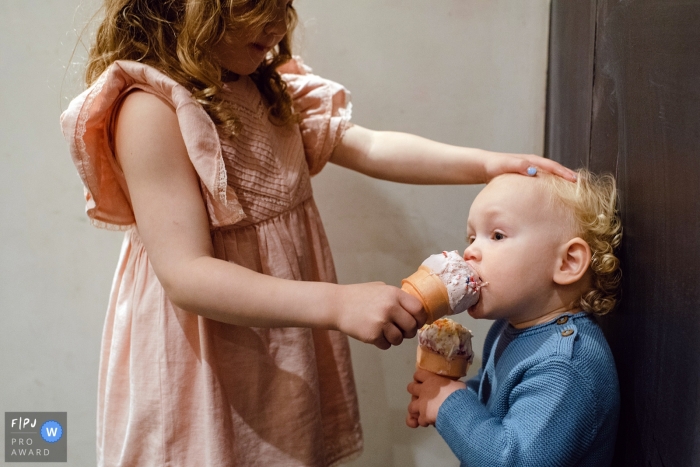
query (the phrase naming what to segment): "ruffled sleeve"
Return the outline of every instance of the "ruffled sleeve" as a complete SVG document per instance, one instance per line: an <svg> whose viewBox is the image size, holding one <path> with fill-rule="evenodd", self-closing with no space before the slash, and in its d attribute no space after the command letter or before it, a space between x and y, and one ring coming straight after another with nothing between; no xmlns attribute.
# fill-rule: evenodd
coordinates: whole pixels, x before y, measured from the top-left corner
<svg viewBox="0 0 700 467"><path fill-rule="evenodd" d="M98 227L123 231L133 224L135 220L121 170L118 166L112 150L110 126L114 111L125 94L134 89L140 89L158 96L170 103L176 112L185 145L190 159L199 177L202 194L208 211L211 227L217 227L233 224L243 219L245 215L233 189L227 185L227 178L220 141L215 125L204 109L194 99L188 90L154 68L137 62L127 61L117 61L110 65L92 86L72 101L61 117L62 132L69 144L71 155L85 188L86 210L92 224Z"/></svg>
<svg viewBox="0 0 700 467"><path fill-rule="evenodd" d="M318 173L329 160L334 149L342 138L345 131L350 125L351 111L350 92L340 84L322 78L311 73L311 69L303 64L300 58L296 57L278 69L287 84L294 103L295 111L299 113L301 117L300 125L307 162L312 175Z"/></svg>

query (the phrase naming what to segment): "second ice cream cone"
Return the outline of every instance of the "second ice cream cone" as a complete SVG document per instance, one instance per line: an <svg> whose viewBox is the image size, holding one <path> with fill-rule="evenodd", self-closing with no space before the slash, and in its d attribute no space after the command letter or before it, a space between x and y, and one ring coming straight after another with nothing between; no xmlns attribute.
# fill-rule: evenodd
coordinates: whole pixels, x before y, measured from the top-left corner
<svg viewBox="0 0 700 467"><path fill-rule="evenodd" d="M408 277L402 280L402 285L401 289L419 299L428 315L427 325L435 320L450 313L449 302L449 298L447 290L441 279L425 266L420 266L417 271Z"/></svg>
<svg viewBox="0 0 700 467"><path fill-rule="evenodd" d="M470 364L469 359L465 356L457 356L452 358L448 358L429 349L419 345L417 349L417 354L416 367L443 376L453 379L458 379L466 375Z"/></svg>

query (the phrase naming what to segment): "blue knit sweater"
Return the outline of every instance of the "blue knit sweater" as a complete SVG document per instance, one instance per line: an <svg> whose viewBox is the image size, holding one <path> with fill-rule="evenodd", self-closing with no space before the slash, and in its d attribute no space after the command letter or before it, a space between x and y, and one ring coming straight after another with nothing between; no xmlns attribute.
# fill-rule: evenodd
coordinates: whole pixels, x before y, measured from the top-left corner
<svg viewBox="0 0 700 467"><path fill-rule="evenodd" d="M457 391L449 396L439 409L435 427L464 466L563 467L567 466L604 467L611 464L619 413L619 391L616 371L612 355L600 328L592 318L584 313L564 315L556 320L521 330L515 329L503 320L495 321L486 337L483 363L478 375L467 382L467 389Z"/></svg>

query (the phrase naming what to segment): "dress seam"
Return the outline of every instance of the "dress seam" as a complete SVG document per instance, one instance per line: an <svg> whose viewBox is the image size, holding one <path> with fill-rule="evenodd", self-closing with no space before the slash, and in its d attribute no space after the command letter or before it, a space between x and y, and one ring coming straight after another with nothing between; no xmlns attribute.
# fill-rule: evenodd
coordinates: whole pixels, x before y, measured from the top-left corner
<svg viewBox="0 0 700 467"><path fill-rule="evenodd" d="M313 196L312 192L309 196L276 215L254 222L248 223L244 225L238 225L238 223L234 223L229 225L217 227L210 229L210 233L219 232L223 232L233 230L248 228L257 226L261 224L281 217L288 214L293 211L301 207L305 204L313 200Z"/></svg>

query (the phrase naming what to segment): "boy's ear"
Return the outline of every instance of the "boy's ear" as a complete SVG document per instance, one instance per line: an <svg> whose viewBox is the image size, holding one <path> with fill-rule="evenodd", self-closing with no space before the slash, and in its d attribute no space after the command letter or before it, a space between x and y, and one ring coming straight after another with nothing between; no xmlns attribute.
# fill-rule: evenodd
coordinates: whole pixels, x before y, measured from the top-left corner
<svg viewBox="0 0 700 467"><path fill-rule="evenodd" d="M560 248L553 279L556 284L563 285L567 285L572 284L581 279L588 270L591 260L591 253L590 246L583 239L576 237L566 243Z"/></svg>

